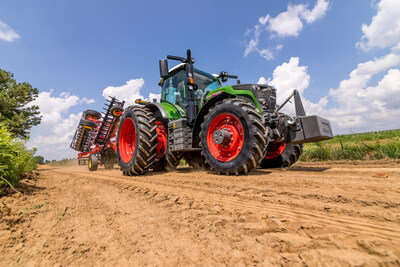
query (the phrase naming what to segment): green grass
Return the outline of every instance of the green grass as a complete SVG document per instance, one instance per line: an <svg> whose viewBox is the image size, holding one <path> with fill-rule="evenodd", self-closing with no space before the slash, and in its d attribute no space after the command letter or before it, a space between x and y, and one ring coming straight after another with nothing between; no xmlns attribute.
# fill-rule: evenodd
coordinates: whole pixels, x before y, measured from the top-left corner
<svg viewBox="0 0 400 267"><path fill-rule="evenodd" d="M13 187L18 181L21 177L22 174L30 172L38 167L35 160L34 161L33 155L35 151L26 149L22 140L13 137L13 135L4 127L0 127L0 195L2 194L5 187Z"/></svg>
<svg viewBox="0 0 400 267"><path fill-rule="evenodd" d="M322 142L304 144L303 153L300 159L302 161L316 161L339 160L364 160L387 159L400 159L400 129L394 130L345 135L339 135L330 140Z"/></svg>

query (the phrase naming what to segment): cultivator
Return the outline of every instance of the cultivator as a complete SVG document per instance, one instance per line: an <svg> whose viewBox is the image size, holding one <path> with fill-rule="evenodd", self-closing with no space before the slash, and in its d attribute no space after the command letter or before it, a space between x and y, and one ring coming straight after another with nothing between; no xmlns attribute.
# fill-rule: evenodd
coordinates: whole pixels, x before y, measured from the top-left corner
<svg viewBox="0 0 400 267"><path fill-rule="evenodd" d="M116 161L116 142L114 137L116 136L116 129L119 119L123 112L124 101L120 101L114 97L109 97L105 106L103 115L97 111L91 110L87 110L83 113L77 129L71 143L70 147L80 152L78 155L78 165L88 165L90 171L96 171L99 165L104 165L106 169L112 169Z"/></svg>

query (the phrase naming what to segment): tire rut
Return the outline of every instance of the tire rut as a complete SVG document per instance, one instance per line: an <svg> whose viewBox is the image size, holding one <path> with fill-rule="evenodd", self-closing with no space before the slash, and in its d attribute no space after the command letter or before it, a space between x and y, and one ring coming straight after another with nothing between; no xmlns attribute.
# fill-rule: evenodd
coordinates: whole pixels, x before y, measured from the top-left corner
<svg viewBox="0 0 400 267"><path fill-rule="evenodd" d="M66 175L78 176L84 178L91 178L119 185L126 185L139 187L149 191L162 192L168 195L186 197L207 202L214 204L216 203L232 209L240 209L256 213L265 213L269 216L278 217L283 217L294 221L331 227L347 233L350 231L355 234L363 234L387 240L400 245L400 233L398 225L391 223L370 222L364 219L341 216L330 217L314 211L312 212L296 207L289 207L285 205L262 203L260 201L245 199L222 192L217 193L206 188L187 186L165 179L164 183L157 179L146 177L147 180L139 179L132 180L126 178L122 178L112 174L106 176L99 173L95 174L84 173L77 171L69 171L55 170Z"/></svg>

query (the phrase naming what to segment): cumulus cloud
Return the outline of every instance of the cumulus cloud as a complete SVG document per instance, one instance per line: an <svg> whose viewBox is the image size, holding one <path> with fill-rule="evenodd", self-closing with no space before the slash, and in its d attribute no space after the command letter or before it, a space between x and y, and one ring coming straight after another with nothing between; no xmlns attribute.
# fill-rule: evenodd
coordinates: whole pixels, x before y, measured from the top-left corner
<svg viewBox="0 0 400 267"><path fill-rule="evenodd" d="M72 106L77 105L79 101L79 97L65 92L62 93L58 96L55 97L51 95L55 91L51 90L48 92L43 92L39 93L38 97L32 103L32 105L38 105L42 116L42 123L56 123L60 120L62 115L68 111Z"/></svg>
<svg viewBox="0 0 400 267"><path fill-rule="evenodd" d="M362 28L363 35L360 42L356 44L357 47L365 51L367 51L375 47L380 48L384 48L396 46L400 46L400 1L396 0L381 0L377 5L377 13L372 19L370 25L363 24L361 30Z"/></svg>
<svg viewBox="0 0 400 267"><path fill-rule="evenodd" d="M276 88L277 90L278 103L283 102L290 94L295 88L302 94L307 87L309 86L310 78L309 74L307 72L307 66L299 66L299 57L292 57L286 64L286 62L279 66L277 66L273 72L273 78L266 79L260 76L259 83L268 84Z"/></svg>
<svg viewBox="0 0 400 267"><path fill-rule="evenodd" d="M329 0L317 0L317 1L312 9L308 9L308 6L304 4L299 4L295 5L289 4L286 11L279 14L275 17L272 17L268 14L258 19L258 23L253 28L246 31L245 36L251 36L251 39L247 42L244 54L245 58L250 52L258 52L260 56L268 60L274 59L273 53L282 49L282 45L279 45L274 48L263 49L259 48L259 43L261 34L266 31L269 33L269 38L272 39L276 37L281 37L298 36L302 29L303 29L304 23L310 24L323 17L328 9L329 4Z"/></svg>
<svg viewBox="0 0 400 267"><path fill-rule="evenodd" d="M75 106L85 104L90 104L96 102L92 99L89 99L85 97L81 98L75 95L65 92L60 93L58 96L54 96L54 90L49 90L51 91L39 93L38 98L31 103L33 105L38 105L42 116L42 123L32 129L32 135L31 139L28 143L29 147L37 147L38 149L37 154L45 157L45 159L59 159L76 156L76 151L69 148L70 143L82 114L82 112L76 114L70 113L70 109Z"/></svg>
<svg viewBox="0 0 400 267"><path fill-rule="evenodd" d="M121 100L124 100L127 106L135 104L135 99L140 99L148 101L152 101L155 97L159 102L160 94L156 94L150 93L148 98L142 96L140 91L144 85L144 81L143 77L138 79L132 79L128 81L123 85L119 86L109 86L103 90L103 97L107 98L109 96L113 96Z"/></svg>
<svg viewBox="0 0 400 267"><path fill-rule="evenodd" d="M282 103L287 96L295 89L300 92L307 114L315 114L329 119L333 125L335 134L342 133L369 131L400 128L400 120L397 119L400 114L400 71L397 66L400 66L400 56L392 53L379 58L361 63L349 74L349 78L340 82L338 88L330 89L328 96L324 96L315 103L305 98L305 92L310 83L310 76L307 71L307 66L303 66L299 65L299 58L293 56L290 60L276 67L271 78L260 77L259 83L269 84L277 89L278 99L278 104ZM294 110L293 105L289 105L282 110L290 114L294 114ZM383 78L374 84L370 84L372 79L378 75L383 75Z"/></svg>
<svg viewBox="0 0 400 267"><path fill-rule="evenodd" d="M5 23L1 21L0 22L0 40L3 40L8 42L12 42L20 38L20 35L17 33L10 27Z"/></svg>

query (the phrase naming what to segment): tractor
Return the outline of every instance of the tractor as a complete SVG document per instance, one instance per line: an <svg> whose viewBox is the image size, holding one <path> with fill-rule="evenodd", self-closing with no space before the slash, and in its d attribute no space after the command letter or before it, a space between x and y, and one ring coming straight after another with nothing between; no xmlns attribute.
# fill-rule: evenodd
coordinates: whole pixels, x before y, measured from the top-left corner
<svg viewBox="0 0 400 267"><path fill-rule="evenodd" d="M120 121L117 134L117 154L121 170L126 175L140 175L150 171L166 171L175 169L183 159L194 169L204 168L218 174L235 175L246 174L257 167L264 168L288 167L295 163L302 153L303 143L327 140L333 137L330 121L318 116L307 116L297 89L279 107L276 102L276 88L262 84L241 84L236 76L223 71L218 74L211 74L192 67L195 61L188 49L186 57L169 56L159 61L161 94L160 102L149 102L138 99L136 104L125 109ZM293 98L297 116L290 116L279 111ZM168 69L168 59L181 62L173 68ZM223 86L227 79L236 79L238 84Z"/></svg>
<svg viewBox="0 0 400 267"><path fill-rule="evenodd" d="M88 110L84 111L72 141L70 147L80 152L78 155L78 165L88 165L89 171L95 171L98 169L98 165L103 165L107 169L113 169L114 165L117 161L116 150L116 143L115 138L119 120L123 112L124 101L120 101L114 97L109 97L106 104L105 113L102 114L94 110Z"/></svg>

